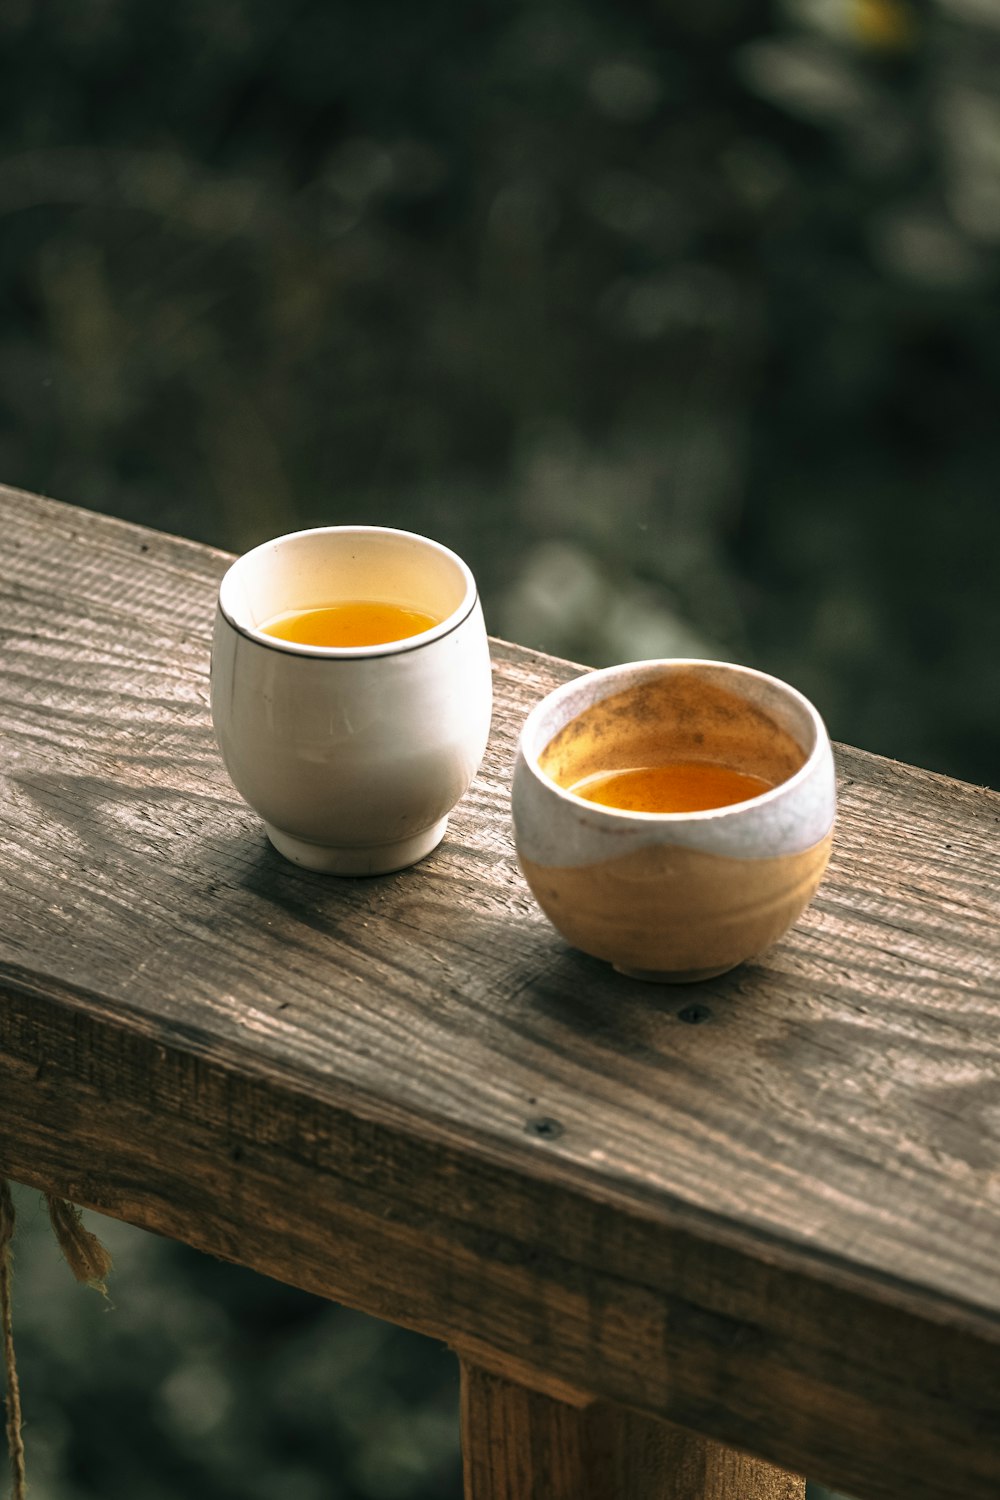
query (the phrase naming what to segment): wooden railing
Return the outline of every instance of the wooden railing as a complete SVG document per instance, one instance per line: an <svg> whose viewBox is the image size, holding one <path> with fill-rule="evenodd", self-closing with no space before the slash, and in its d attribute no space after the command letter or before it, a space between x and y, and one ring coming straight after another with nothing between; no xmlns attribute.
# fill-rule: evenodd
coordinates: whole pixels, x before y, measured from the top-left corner
<svg viewBox="0 0 1000 1500"><path fill-rule="evenodd" d="M540 694L579 669L496 641L496 712L488 759L435 855L397 876L353 881L306 874L278 859L229 783L214 745L208 709L209 634L223 554L33 496L0 491L0 884L0 1172L448 1342L462 1358L466 1492L476 1500L741 1500L801 1496L804 1473L872 1500L996 1500L1000 1487L1000 796L839 746L840 814L831 869L805 917L761 960L693 989L640 985L567 949L535 907L515 867L509 825L509 775L519 723Z"/></svg>

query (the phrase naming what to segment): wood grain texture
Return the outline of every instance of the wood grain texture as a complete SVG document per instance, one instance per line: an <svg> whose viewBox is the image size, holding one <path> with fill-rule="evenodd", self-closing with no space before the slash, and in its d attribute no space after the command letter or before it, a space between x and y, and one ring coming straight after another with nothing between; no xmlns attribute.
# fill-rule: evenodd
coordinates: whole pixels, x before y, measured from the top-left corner
<svg viewBox="0 0 1000 1500"><path fill-rule="evenodd" d="M462 1363L461 1418L464 1500L598 1500L619 1500L607 1486L607 1474L595 1475L586 1422L587 1408L572 1407Z"/></svg>
<svg viewBox="0 0 1000 1500"><path fill-rule="evenodd" d="M224 776L208 714L208 641L222 554L8 490L0 496L0 1171L447 1340L484 1366L501 1360L541 1391L566 1386L667 1419L870 1499L994 1500L1000 1490L1000 992L999 796L840 747L841 812L830 871L793 932L755 963L690 990L643 986L567 949L534 906L513 860L507 803L513 750L522 717L543 692L578 669L496 642L496 718L487 761L434 856L400 875L356 882L312 875L281 862Z"/></svg>
<svg viewBox="0 0 1000 1500"><path fill-rule="evenodd" d="M576 1407L534 1392L463 1362L461 1403L463 1468L466 1500L804 1500L805 1482L772 1466L664 1422L602 1403Z"/></svg>

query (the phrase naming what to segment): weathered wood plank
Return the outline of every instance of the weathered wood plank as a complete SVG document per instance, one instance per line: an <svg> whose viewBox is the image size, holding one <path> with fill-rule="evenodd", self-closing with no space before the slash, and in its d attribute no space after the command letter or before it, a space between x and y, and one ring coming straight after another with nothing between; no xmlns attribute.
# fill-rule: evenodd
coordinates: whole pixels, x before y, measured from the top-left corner
<svg viewBox="0 0 1000 1500"><path fill-rule="evenodd" d="M368 881L337 881L283 865L227 782L213 744L208 712L208 637L222 554L9 491L0 493L0 1165L11 1174L451 1341L484 1363L502 1356L541 1391L563 1382L664 1417L864 1495L983 1500L1000 1492L1000 907L996 859L1000 796L841 747L842 811L830 874L800 925L759 962L691 991L643 987L567 950L534 907L512 859L507 800L513 744L527 708L572 667L496 643L497 714L488 760L436 855L406 873Z"/></svg>

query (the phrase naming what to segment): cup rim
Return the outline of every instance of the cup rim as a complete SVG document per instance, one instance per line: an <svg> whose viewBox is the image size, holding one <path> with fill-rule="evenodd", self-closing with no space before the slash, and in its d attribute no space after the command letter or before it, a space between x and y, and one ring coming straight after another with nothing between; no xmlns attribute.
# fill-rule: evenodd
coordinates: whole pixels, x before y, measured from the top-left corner
<svg viewBox="0 0 1000 1500"><path fill-rule="evenodd" d="M477 585L471 570L461 557L450 548L430 537L403 529L370 524L345 524L306 528L267 539L234 559L220 581L217 599L218 611L234 631L266 649L301 658L331 661L342 660L368 660L379 657L400 655L426 647L449 635L461 626L474 610L479 598ZM252 559L269 550L301 538L334 535L374 535L400 537L420 544L446 558L457 567L464 581L465 589L461 603L445 618L426 630L399 640L358 647L319 646L281 639L237 618L230 598L238 571Z"/></svg>
<svg viewBox="0 0 1000 1500"><path fill-rule="evenodd" d="M637 827L652 825L675 826L690 822L701 823L719 821L776 802L807 780L826 753L830 741L826 726L817 709L801 691L774 675L742 664L709 658L676 657L643 659L586 672L555 688L536 704L524 721L519 738L519 750L526 766L545 789L572 807L585 810L600 824L632 824ZM614 680L631 672L638 674L638 682L664 668L701 666L719 669L766 683L793 700L806 714L813 728L813 744L801 767L790 776L756 796L717 807L683 812L645 812L613 807L587 799L560 785L539 766L538 758L559 729L545 739L544 743L529 751L529 742L537 737L541 721L561 701L572 696L585 683L597 679Z"/></svg>

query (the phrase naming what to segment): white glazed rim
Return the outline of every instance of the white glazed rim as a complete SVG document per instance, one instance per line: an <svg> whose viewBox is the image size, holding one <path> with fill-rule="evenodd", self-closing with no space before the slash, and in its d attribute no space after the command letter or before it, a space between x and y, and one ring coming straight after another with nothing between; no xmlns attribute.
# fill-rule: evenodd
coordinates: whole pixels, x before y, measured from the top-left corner
<svg viewBox="0 0 1000 1500"><path fill-rule="evenodd" d="M269 539L235 559L224 575L219 586L218 607L221 614L235 631L265 648L296 656L332 660L367 659L400 654L429 645L456 630L473 611L478 599L478 589L471 570L461 557L445 545L431 538L402 529L373 525L349 524L344 525L308 528ZM463 579L465 587L461 603L449 615L427 630L400 640L362 647L323 647L285 640L269 634L239 618L231 599L238 574L251 560L268 551L303 538L329 535L354 536L387 535L403 538L435 552L455 565Z"/></svg>
<svg viewBox="0 0 1000 1500"><path fill-rule="evenodd" d="M825 723L814 705L800 691L776 676L740 664L705 658L657 658L621 664L588 672L554 689L532 709L522 727L518 743L526 766L546 790L571 806L586 810L599 824L672 825L720 821L758 807L776 802L808 779L823 756L829 742ZM554 709L581 690L583 683L607 682L612 690L591 699L579 712L630 686L661 674L664 668L707 667L767 684L803 709L813 730L813 743L802 766L784 781L752 798L714 808L683 812L642 812L606 806L587 799L559 785L538 766L538 758L557 733L577 715L573 713L556 729L545 732L542 727Z"/></svg>

